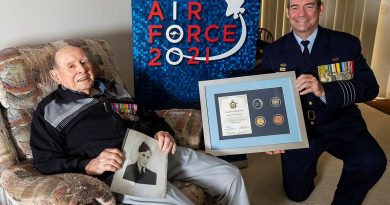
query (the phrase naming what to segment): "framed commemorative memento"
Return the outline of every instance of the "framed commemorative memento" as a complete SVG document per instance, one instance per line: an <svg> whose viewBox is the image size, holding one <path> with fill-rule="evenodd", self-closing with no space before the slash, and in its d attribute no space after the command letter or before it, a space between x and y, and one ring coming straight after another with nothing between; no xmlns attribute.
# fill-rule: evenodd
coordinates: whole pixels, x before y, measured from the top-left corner
<svg viewBox="0 0 390 205"><path fill-rule="evenodd" d="M283 72L278 73L203 81L199 81L199 88L206 152L216 156L270 151L275 150L284 150L302 148L308 148L308 143L307 136L298 92L294 84L296 77L294 72Z"/></svg>

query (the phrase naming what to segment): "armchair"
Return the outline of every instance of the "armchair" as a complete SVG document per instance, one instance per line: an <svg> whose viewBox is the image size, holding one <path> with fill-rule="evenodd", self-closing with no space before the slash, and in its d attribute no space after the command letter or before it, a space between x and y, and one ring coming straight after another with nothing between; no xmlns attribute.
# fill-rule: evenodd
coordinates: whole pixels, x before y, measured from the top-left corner
<svg viewBox="0 0 390 205"><path fill-rule="evenodd" d="M33 158L29 144L31 119L32 113L40 100L54 90L57 86L49 75L50 63L56 48L66 45L72 45L85 48L97 71L97 76L115 80L119 83L123 84L114 64L111 48L107 42L100 40L76 39L70 39L38 45L8 48L0 51L0 106L1 110L0 119L0 204L115 204L115 198L106 184L95 178L85 175L73 173L68 173L52 175L42 175L32 167ZM176 132L176 138L178 145L198 149L202 148L201 139L201 119L200 112L195 110L182 110L172 110L158 111L159 115L163 116ZM210 198L196 185L184 182L171 182L180 189L196 204L211 204Z"/></svg>

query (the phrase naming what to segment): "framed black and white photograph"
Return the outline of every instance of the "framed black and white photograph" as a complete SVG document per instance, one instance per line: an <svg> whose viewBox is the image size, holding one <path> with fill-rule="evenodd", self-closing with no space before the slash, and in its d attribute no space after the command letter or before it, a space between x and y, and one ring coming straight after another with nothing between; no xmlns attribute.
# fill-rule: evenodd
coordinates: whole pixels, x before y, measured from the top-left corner
<svg viewBox="0 0 390 205"><path fill-rule="evenodd" d="M276 150L284 150L302 148L308 148L307 136L298 92L294 84L296 77L294 72L281 72L278 73L212 80L204 81L199 81L199 87L204 134L206 152L216 156L260 152Z"/></svg>
<svg viewBox="0 0 390 205"><path fill-rule="evenodd" d="M159 149L157 140L137 131L128 129L122 150L126 158L123 167L115 173L110 187L111 191L123 194L142 197L165 198L167 182L167 166L168 160L166 155Z"/></svg>

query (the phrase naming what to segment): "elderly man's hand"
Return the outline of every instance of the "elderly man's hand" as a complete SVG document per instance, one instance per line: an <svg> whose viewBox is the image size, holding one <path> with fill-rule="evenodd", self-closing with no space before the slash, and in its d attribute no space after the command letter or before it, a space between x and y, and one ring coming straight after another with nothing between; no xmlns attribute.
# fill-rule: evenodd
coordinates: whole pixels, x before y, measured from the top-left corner
<svg viewBox="0 0 390 205"><path fill-rule="evenodd" d="M159 147L165 154L168 154L170 151L173 155L176 151L176 143L174 139L170 134L169 132L162 131L158 131L154 136L154 137L157 141L158 139Z"/></svg>
<svg viewBox="0 0 390 205"><path fill-rule="evenodd" d="M325 96L325 92L323 87L322 85L313 75L309 74L302 74L296 79L295 84L298 90L300 95L304 95L308 93L313 93L315 96L320 97Z"/></svg>
<svg viewBox="0 0 390 205"><path fill-rule="evenodd" d="M85 169L87 174L90 175L100 175L104 173L102 172L109 171L114 172L118 170L122 167L124 161L122 152L119 150L115 148L108 148L99 154L99 156L91 160L87 165Z"/></svg>

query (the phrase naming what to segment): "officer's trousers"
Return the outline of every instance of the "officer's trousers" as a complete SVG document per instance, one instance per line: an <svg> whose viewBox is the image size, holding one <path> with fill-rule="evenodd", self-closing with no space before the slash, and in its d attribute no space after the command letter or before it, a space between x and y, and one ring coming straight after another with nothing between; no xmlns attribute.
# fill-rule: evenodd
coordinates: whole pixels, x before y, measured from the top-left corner
<svg viewBox="0 0 390 205"><path fill-rule="evenodd" d="M325 132L319 136L309 138L309 142L310 148L306 149L290 150L281 156L282 163L283 181L284 188L287 195L291 200L299 202L306 200L314 189L314 179L317 173L316 168L318 160L321 154L326 151L335 157L343 161L343 168L341 176L334 195L332 205L356 205L361 204L369 190L373 187L383 174L386 168L387 160L383 151L371 134L367 130L363 130L359 135L355 137L350 141L343 140L339 138L327 136Z"/></svg>
<svg viewBox="0 0 390 205"><path fill-rule="evenodd" d="M227 162L218 158L207 155L187 148L177 147L177 151L174 155L170 155L168 159L168 180L174 180L191 182L199 186L215 199L217 204L226 205L248 205L249 203L248 198L243 179L240 173L239 169ZM119 201L126 204L172 204L182 205L193 204L181 191L168 182L166 198L162 199L138 197L123 195L118 197Z"/></svg>

